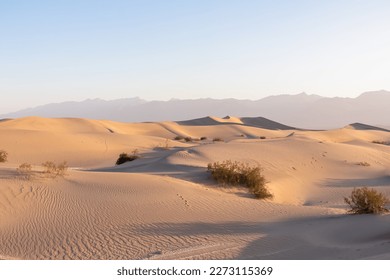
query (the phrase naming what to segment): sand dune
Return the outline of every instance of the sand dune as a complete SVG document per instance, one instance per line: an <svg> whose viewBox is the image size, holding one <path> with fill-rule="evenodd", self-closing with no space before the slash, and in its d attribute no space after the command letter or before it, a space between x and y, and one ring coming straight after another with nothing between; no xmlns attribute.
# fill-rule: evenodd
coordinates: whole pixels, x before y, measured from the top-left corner
<svg viewBox="0 0 390 280"><path fill-rule="evenodd" d="M0 164L0 258L9 259L389 259L390 215L372 216L356 216L346 215L347 206L342 199L356 187L366 186L376 188L390 197L390 146L372 143L375 141L390 141L389 131L362 124L356 124L330 131L313 131L299 130L261 118L211 117L180 122L144 123L125 123L79 119L51 119L28 117L0 122L0 149L9 152L8 162ZM266 201L256 200L244 189L220 187L210 179L206 169L208 163L227 159L261 165L274 199ZM58 162L66 160L71 168L66 176L53 178L42 173L41 163L48 160ZM115 167L119 152L129 152L138 148L141 158ZM15 170L23 162L32 163L33 170L30 178L26 178ZM172 140L177 136L207 139L189 142ZM212 140L217 137L224 140L217 143Z"/></svg>

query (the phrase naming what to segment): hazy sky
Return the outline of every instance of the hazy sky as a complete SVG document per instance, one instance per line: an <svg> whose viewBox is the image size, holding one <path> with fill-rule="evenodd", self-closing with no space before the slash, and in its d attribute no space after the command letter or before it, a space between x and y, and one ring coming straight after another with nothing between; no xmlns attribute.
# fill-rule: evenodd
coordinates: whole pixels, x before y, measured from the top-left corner
<svg viewBox="0 0 390 280"><path fill-rule="evenodd" d="M277 94L296 94L302 92L327 96L356 96L365 91L390 88L390 0L286 1L270 1L156 0L122 1L76 0L36 1L0 0L0 113L53 102L91 98L112 99L137 96L149 100L166 100L171 98L230 97L244 99L259 99L265 96Z"/></svg>

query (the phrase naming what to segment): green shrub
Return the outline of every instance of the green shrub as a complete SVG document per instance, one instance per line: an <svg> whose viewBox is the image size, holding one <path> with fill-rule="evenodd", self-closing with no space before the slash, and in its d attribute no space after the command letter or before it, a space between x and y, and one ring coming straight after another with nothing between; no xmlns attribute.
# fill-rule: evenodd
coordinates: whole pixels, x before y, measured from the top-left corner
<svg viewBox="0 0 390 280"><path fill-rule="evenodd" d="M54 177L59 176L64 176L66 173L68 169L68 166L66 161L63 162L57 165L54 162L50 161L47 161L41 165L44 167L44 173L54 176Z"/></svg>
<svg viewBox="0 0 390 280"><path fill-rule="evenodd" d="M6 151L2 150L0 150L0 162L6 162L8 157L8 153Z"/></svg>
<svg viewBox="0 0 390 280"><path fill-rule="evenodd" d="M241 163L236 161L226 160L227 161L219 162L209 163L207 168L213 178L219 183L229 185L239 185L247 187L251 193L253 193L257 198L261 199L272 198L273 196L269 191L266 186L267 182L265 178L262 174L262 170L260 166L251 167L247 164Z"/></svg>
<svg viewBox="0 0 390 280"><path fill-rule="evenodd" d="M384 206L390 201L381 193L380 193L373 189L369 189L366 187L361 188L353 190L349 198L344 198L344 201L352 208L347 212L354 214L378 214L390 211Z"/></svg>

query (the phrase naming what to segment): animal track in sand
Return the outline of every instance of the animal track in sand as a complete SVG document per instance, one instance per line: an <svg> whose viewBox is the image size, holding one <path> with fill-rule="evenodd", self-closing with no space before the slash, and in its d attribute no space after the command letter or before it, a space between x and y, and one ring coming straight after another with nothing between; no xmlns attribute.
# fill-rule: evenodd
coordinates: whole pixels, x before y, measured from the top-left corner
<svg viewBox="0 0 390 280"><path fill-rule="evenodd" d="M183 201L184 201L184 203L186 207L190 207L190 205L189 205L187 200L185 199L184 198L182 195L177 194L178 197Z"/></svg>

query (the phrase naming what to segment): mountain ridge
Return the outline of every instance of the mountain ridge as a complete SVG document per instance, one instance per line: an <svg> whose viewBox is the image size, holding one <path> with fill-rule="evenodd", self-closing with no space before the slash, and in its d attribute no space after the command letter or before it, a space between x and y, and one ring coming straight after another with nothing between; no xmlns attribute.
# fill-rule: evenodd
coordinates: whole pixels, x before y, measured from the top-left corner
<svg viewBox="0 0 390 280"><path fill-rule="evenodd" d="M262 117L294 127L320 129L325 129L341 127L351 123L365 123L376 126L380 125L385 126L390 126L390 114L387 113L390 102L390 92L384 90L364 92L355 98L325 97L304 93L293 95L274 95L255 100L227 98L223 99L204 98L196 99L173 99L166 101L147 101L137 97L109 100L97 99L88 99L81 101L69 101L58 103L53 103L25 109L16 112L0 115L0 118L15 118L29 116L54 117L74 117L94 119L104 119L125 122L165 121L169 120L176 121L199 118L211 115L223 117L227 115L251 117Z"/></svg>

